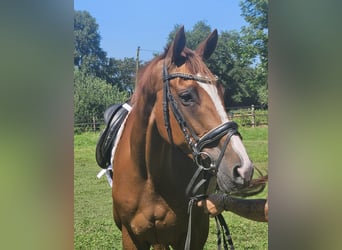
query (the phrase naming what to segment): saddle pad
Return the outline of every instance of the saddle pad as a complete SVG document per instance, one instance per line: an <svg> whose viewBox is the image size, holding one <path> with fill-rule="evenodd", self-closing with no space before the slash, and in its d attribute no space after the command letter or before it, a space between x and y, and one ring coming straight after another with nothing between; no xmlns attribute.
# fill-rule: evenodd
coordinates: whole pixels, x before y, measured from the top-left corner
<svg viewBox="0 0 342 250"><path fill-rule="evenodd" d="M102 132L99 137L96 147L96 160L98 165L103 169L107 169L110 164L112 148L119 129L122 123L125 119L131 108L131 106L127 103L122 104L115 104L106 109L104 116L105 116L106 128Z"/></svg>

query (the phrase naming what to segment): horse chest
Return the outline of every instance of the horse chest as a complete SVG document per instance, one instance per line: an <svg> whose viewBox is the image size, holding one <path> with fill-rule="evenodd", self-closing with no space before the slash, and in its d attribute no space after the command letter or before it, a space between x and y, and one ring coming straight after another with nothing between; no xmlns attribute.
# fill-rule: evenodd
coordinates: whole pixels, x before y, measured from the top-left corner
<svg viewBox="0 0 342 250"><path fill-rule="evenodd" d="M151 204L142 209L135 215L131 221L130 225L133 232L137 235L144 235L144 236L148 235L151 237L159 237L164 233L168 234L175 230L176 226L176 217L175 213L163 204L157 204L151 205ZM157 231L159 235L156 234Z"/></svg>

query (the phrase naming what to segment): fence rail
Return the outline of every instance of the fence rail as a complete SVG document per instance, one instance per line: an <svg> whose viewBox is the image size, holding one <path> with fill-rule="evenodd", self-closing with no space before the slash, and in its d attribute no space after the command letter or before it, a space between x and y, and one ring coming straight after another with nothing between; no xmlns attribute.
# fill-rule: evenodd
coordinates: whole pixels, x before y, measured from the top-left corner
<svg viewBox="0 0 342 250"><path fill-rule="evenodd" d="M228 116L230 120L232 120L236 121L239 125L244 126L251 126L253 127L263 125L268 125L268 110L262 109L260 109L260 106L256 106L253 105L246 107L240 107L228 110Z"/></svg>
<svg viewBox="0 0 342 250"><path fill-rule="evenodd" d="M229 109L227 113L230 120L234 120L241 126L249 126L253 127L265 125L268 125L268 110L260 109L260 106L250 105L252 106L236 107ZM97 121L94 116L92 121L87 123L74 123L74 131L91 131L98 132L101 128L105 126L105 123L103 119Z"/></svg>

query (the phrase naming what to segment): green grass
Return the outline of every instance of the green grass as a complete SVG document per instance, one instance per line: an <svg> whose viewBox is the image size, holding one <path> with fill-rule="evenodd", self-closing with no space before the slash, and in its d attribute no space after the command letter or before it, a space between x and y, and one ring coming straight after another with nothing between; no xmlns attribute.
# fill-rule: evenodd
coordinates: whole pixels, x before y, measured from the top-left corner
<svg viewBox="0 0 342 250"><path fill-rule="evenodd" d="M98 133L88 132L89 133L75 134L74 139L74 249L121 249L121 233L115 226L112 215L112 207L111 190L105 178L97 179L96 175L100 170L95 161L95 146L99 135ZM223 212L224 216L229 227L233 240L236 249L268 249L268 227L267 223L254 222L243 218L228 212ZM250 128L242 127L239 130L243 137L243 141L251 159L257 167L265 173L267 172L268 150L267 142L268 138L267 127ZM211 219L209 236L205 248L207 250L212 250L217 249L216 242L216 228L214 219ZM267 196L267 186L264 191L255 197L264 198Z"/></svg>

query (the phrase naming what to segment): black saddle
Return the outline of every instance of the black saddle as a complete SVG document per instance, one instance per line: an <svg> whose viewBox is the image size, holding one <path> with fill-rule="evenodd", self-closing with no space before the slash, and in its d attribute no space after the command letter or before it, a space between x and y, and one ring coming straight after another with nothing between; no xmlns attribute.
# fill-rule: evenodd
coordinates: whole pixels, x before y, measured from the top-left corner
<svg viewBox="0 0 342 250"><path fill-rule="evenodd" d="M96 148L96 160L98 165L103 169L107 169L110 164L112 147L116 137L119 129L121 125L125 119L129 111L124 107L124 104L114 104L107 108L104 113L104 117L106 128L102 132L97 143ZM125 103L129 105L128 101Z"/></svg>

